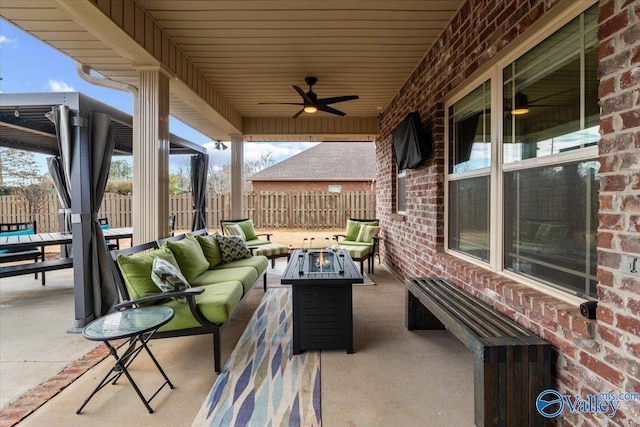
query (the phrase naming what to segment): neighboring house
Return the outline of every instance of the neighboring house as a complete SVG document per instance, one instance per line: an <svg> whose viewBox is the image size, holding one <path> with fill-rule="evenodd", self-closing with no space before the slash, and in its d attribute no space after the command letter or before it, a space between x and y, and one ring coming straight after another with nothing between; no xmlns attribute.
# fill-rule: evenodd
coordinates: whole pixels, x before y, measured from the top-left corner
<svg viewBox="0 0 640 427"><path fill-rule="evenodd" d="M376 168L375 145L371 142L324 142L261 171L246 179L252 186L246 186L254 191L329 191L334 192L357 191L375 191Z"/></svg>

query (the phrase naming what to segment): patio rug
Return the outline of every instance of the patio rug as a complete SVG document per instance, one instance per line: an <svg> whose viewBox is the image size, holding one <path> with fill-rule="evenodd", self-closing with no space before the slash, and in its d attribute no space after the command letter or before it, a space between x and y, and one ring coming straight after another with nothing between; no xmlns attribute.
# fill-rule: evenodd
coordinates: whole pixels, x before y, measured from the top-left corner
<svg viewBox="0 0 640 427"><path fill-rule="evenodd" d="M290 290L282 287L268 290L252 317L192 424L193 427L208 426L302 426L306 427L321 426L320 399L320 351L307 351L299 355L292 355L292 311Z"/></svg>

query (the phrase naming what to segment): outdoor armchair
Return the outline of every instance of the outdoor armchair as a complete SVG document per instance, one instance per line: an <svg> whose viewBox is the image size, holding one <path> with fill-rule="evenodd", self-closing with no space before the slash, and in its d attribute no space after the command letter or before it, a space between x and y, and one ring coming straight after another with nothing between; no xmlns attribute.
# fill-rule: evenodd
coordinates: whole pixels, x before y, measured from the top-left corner
<svg viewBox="0 0 640 427"><path fill-rule="evenodd" d="M366 259L368 263L368 273L374 273L374 256L378 248L379 241L378 236L380 228L378 219L365 219L349 218L347 222L345 234L339 234L333 235L337 245L342 249L346 250L354 261L359 261L361 272L363 271L363 264Z"/></svg>
<svg viewBox="0 0 640 427"><path fill-rule="evenodd" d="M283 257L290 259L290 252L289 248L283 245L276 243L270 241L272 234L268 233L257 233L254 227L252 219L244 219L222 220L220 222L223 235L235 235L241 237L252 251L253 255L262 255L271 260L272 268L275 268L275 259ZM266 240L259 238L263 236L266 237Z"/></svg>

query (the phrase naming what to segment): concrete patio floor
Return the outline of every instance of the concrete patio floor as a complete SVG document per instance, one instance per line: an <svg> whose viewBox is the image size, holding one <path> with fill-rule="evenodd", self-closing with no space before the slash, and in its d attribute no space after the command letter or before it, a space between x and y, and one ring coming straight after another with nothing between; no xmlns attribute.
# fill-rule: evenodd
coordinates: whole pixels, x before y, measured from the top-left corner
<svg viewBox="0 0 640 427"><path fill-rule="evenodd" d="M322 351L321 356L322 426L473 426L473 359L471 353L446 331L407 331L404 325L405 292L403 283L381 266L376 265L375 286L354 286L354 354L348 355L343 351ZM31 275L0 281L0 404L0 426L12 425L8 416L12 410L23 405L36 405L40 390L56 388L56 381L65 382L57 374L66 367L77 376L89 366L82 357L96 347L96 343L85 340L82 335L68 332L73 326L72 273L68 270L47 273L47 286L43 288ZM44 397L45 403L20 422L20 426L60 425L71 426L99 425L103 426L144 425L190 426L196 414L216 379L213 364L211 335L157 340L151 342L152 350L176 387L172 390L165 388L150 402L156 413L148 413L126 380L108 386L94 397L79 416L75 411L112 364L110 358L97 364L53 397ZM261 288L254 288L222 333L222 353L224 361L228 357L263 295ZM131 373L145 394L151 394L162 380L146 355L142 354L131 367ZM99 346L89 359L101 360L104 346ZM269 283L279 284L277 276L271 275ZM20 398L28 392L29 399Z"/></svg>

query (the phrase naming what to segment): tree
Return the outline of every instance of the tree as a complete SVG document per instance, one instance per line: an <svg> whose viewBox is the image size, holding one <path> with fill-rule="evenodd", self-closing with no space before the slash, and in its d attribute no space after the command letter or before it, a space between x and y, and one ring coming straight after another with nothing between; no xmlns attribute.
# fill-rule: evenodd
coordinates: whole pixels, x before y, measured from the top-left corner
<svg viewBox="0 0 640 427"><path fill-rule="evenodd" d="M125 160L113 160L110 167L109 174L109 179L112 180L125 181L133 179L133 169L131 165Z"/></svg>
<svg viewBox="0 0 640 427"><path fill-rule="evenodd" d="M32 218L38 212L42 213L48 206L48 200L47 196L53 191L53 181L43 178L39 182L20 187L17 192L18 199L17 204L23 207L27 213L27 218Z"/></svg>
<svg viewBox="0 0 640 427"><path fill-rule="evenodd" d="M0 184L9 186L21 187L39 183L43 176L40 172L40 168L38 165L34 154L26 151L7 148L0 148Z"/></svg>
<svg viewBox="0 0 640 427"><path fill-rule="evenodd" d="M250 160L245 162L245 176L250 176L274 164L275 160L272 152L268 152L266 153L262 153L258 159L252 161Z"/></svg>
<svg viewBox="0 0 640 427"><path fill-rule="evenodd" d="M229 164L223 165L217 165L211 162L208 166L207 183L208 189L212 192L217 194L221 194L229 192L230 188L230 169L231 169Z"/></svg>

